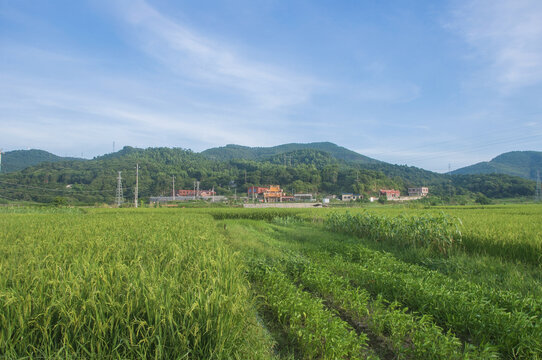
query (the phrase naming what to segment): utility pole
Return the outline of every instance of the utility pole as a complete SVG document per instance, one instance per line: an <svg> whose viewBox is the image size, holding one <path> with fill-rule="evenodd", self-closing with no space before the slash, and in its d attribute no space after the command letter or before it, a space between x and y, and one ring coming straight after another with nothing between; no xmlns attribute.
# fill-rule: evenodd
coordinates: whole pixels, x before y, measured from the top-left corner
<svg viewBox="0 0 542 360"><path fill-rule="evenodd" d="M212 196L212 202L214 202L215 196L214 190L214 186L213 185L211 194Z"/></svg>
<svg viewBox="0 0 542 360"><path fill-rule="evenodd" d="M140 165L136 164L136 181L135 192L134 203L136 209L138 206L138 174L139 166Z"/></svg>
<svg viewBox="0 0 542 360"><path fill-rule="evenodd" d="M194 181L193 184L193 190L194 188L193 192L194 190L193 195L193 200L197 199L196 198L196 181Z"/></svg>
<svg viewBox="0 0 542 360"><path fill-rule="evenodd" d="M196 198L199 198L199 196L200 190L199 192L200 185L200 181L196 181Z"/></svg>
<svg viewBox="0 0 542 360"><path fill-rule="evenodd" d="M542 185L540 176L540 172L538 169L537 174L537 180L535 192L535 201L539 201L538 202L542 201Z"/></svg>
<svg viewBox="0 0 542 360"><path fill-rule="evenodd" d="M175 177L173 174L172 179L172 196L174 202L175 200Z"/></svg>
<svg viewBox="0 0 542 360"><path fill-rule="evenodd" d="M116 201L117 207L120 207L123 202L123 195L122 184L121 171L118 171L117 185L116 196Z"/></svg>
<svg viewBox="0 0 542 360"><path fill-rule="evenodd" d="M449 183L449 192L450 200L451 202L452 194L452 178L451 169L451 165L449 162L448 167Z"/></svg>

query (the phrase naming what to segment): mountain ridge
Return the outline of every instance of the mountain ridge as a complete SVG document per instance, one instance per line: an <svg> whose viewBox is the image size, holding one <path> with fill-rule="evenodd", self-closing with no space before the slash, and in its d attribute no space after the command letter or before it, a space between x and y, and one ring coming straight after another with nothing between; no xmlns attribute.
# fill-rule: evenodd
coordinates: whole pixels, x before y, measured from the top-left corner
<svg viewBox="0 0 542 360"><path fill-rule="evenodd" d="M2 153L2 173L7 173L19 171L32 166L47 162L55 163L53 162L72 161L84 161L85 159L70 157L65 157L59 156L44 150L34 149L27 150L15 150Z"/></svg>
<svg viewBox="0 0 542 360"><path fill-rule="evenodd" d="M512 151L510 152L503 153L486 162L481 162L458 169L451 172L452 175L486 174L503 174L521 177L525 179L536 180L537 176L537 171L542 171L542 152L538 151Z"/></svg>
<svg viewBox="0 0 542 360"><path fill-rule="evenodd" d="M222 147L217 147L208 149L201 152L202 155L214 160L230 160L234 159L257 160L264 160L273 156L298 150L312 149L322 151L329 153L334 157L340 160L362 164L372 164L383 163L379 160L371 158L341 146L335 144L331 142L312 142L310 143L290 143L267 147L254 147L232 144L228 144Z"/></svg>

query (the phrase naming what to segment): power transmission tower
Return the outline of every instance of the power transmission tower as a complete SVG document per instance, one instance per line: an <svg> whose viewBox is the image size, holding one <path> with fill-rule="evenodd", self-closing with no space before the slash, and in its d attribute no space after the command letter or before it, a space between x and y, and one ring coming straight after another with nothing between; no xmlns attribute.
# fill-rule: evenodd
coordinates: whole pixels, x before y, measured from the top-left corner
<svg viewBox="0 0 542 360"><path fill-rule="evenodd" d="M172 198L174 202L175 199L175 176L172 176Z"/></svg>
<svg viewBox="0 0 542 360"><path fill-rule="evenodd" d="M537 180L535 192L535 201L542 201L542 185L540 177L540 171L537 171Z"/></svg>
<svg viewBox="0 0 542 360"><path fill-rule="evenodd" d="M136 209L138 206L138 174L139 166L140 165L136 164L136 179L135 194L134 203Z"/></svg>
<svg viewBox="0 0 542 360"><path fill-rule="evenodd" d="M0 149L0 174L1 172L1 166L2 162L1 164L2 156L2 150L4 149Z"/></svg>
<svg viewBox="0 0 542 360"><path fill-rule="evenodd" d="M121 171L119 171L118 174L117 182L116 199L116 203L118 207L120 207L124 200L123 198L122 181L121 175Z"/></svg>

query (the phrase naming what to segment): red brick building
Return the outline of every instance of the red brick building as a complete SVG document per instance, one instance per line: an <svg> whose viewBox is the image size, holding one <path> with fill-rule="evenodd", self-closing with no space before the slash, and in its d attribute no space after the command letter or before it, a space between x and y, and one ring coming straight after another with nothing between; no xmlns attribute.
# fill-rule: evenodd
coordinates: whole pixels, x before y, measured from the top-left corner
<svg viewBox="0 0 542 360"><path fill-rule="evenodd" d="M387 201L388 200L397 199L400 197L400 192L401 191L392 189L388 190L384 189L380 189L380 196L386 196Z"/></svg>

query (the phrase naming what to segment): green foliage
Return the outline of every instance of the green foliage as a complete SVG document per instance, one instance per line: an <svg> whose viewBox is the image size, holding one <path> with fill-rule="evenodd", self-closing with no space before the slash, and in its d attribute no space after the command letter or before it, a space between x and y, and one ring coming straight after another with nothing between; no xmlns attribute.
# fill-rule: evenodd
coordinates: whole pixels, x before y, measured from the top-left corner
<svg viewBox="0 0 542 360"><path fill-rule="evenodd" d="M491 204L491 200L486 196L480 193L480 194L477 195L475 201L478 204L483 205L487 205Z"/></svg>
<svg viewBox="0 0 542 360"><path fill-rule="evenodd" d="M332 231L355 235L377 241L389 241L415 247L424 247L445 254L449 252L456 243L461 242L460 219L441 213L436 215L428 214L421 216L407 216L403 214L398 216L392 217L374 214L366 211L354 214L348 213L331 213L324 221L326 228Z"/></svg>
<svg viewBox="0 0 542 360"><path fill-rule="evenodd" d="M336 159L356 163L380 163L378 160L372 159L345 148L329 142L317 142L308 144L294 143L280 145L273 147L249 147L231 144L224 147L213 148L203 151L202 154L207 157L214 160L230 160L234 159L255 160L264 160L275 157L276 155L308 149L328 153Z"/></svg>

